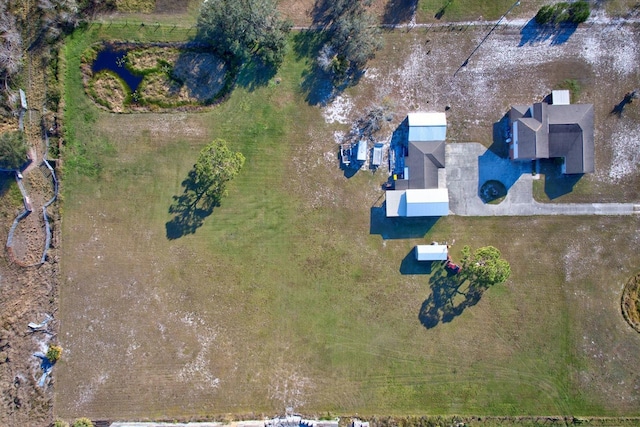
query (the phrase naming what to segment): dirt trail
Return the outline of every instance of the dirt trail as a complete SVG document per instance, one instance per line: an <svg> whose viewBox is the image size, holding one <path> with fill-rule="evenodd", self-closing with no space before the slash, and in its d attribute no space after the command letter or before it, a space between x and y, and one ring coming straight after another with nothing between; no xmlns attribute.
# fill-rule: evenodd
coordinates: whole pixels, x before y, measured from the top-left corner
<svg viewBox="0 0 640 427"><path fill-rule="evenodd" d="M21 183L27 192L32 212L20 221L15 230L12 249L5 251L5 256L0 258L0 310L2 317L0 324L0 403L0 426L48 426L52 420L53 381L50 375L41 387L38 382L43 373L39 359L33 353L46 351L49 344L55 340L57 328L56 313L56 301L58 270L56 249L50 249L48 261L41 265L41 259L46 243L46 233L43 215L43 207L53 196L53 185L47 170L41 165L46 146L42 137L42 107L45 103L46 83L40 51L28 51L24 59L25 91L30 109L24 115L24 129L31 161L27 168L22 171ZM3 205L0 209L0 240L6 243L11 222L17 213L16 207ZM33 331L27 326L29 322L40 323L49 315L54 317L43 330Z"/></svg>

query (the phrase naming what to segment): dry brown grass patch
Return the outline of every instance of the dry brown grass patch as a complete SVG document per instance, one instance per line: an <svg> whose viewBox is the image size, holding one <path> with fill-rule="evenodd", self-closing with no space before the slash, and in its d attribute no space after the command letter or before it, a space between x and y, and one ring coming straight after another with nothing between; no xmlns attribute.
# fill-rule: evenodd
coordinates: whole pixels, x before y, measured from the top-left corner
<svg viewBox="0 0 640 427"><path fill-rule="evenodd" d="M632 328L633 328L640 333L640 272L638 272L628 280L624 287L621 304L622 311L623 315Z"/></svg>
<svg viewBox="0 0 640 427"><path fill-rule="evenodd" d="M177 61L180 54L180 50L176 48L150 47L151 48L137 49L128 52L126 57L128 66L132 71L142 72L157 68L162 62L169 63L174 63Z"/></svg>
<svg viewBox="0 0 640 427"><path fill-rule="evenodd" d="M124 104L127 97L126 90L121 80L112 73L106 71L96 74L89 84L89 90L96 101L110 110L114 112L125 112Z"/></svg>

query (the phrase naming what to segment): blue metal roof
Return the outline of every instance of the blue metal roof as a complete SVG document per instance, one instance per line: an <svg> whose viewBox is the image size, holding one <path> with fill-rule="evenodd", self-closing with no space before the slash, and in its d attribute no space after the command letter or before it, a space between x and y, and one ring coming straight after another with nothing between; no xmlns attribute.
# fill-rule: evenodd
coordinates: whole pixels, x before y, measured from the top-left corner
<svg viewBox="0 0 640 427"><path fill-rule="evenodd" d="M444 141L446 138L446 126L409 126L409 135L408 140L409 142L418 141Z"/></svg>

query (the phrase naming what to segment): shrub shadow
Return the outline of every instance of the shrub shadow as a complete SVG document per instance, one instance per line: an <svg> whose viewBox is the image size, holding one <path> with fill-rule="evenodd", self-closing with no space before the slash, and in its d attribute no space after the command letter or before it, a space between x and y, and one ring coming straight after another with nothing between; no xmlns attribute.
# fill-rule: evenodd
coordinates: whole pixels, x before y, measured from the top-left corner
<svg viewBox="0 0 640 427"><path fill-rule="evenodd" d="M519 48L527 44L531 45L542 42L549 41L551 45L559 45L568 41L571 36L577 29L577 24L573 23L567 23L556 25L538 25L534 17L520 30L521 38Z"/></svg>
<svg viewBox="0 0 640 427"><path fill-rule="evenodd" d="M465 287L467 281L463 274L452 275L446 271L443 264L439 263L429 281L431 293L427 299L422 304L418 317L422 325L427 329L431 329L442 323L446 323L450 322L465 311L469 307L476 305L480 300L487 287L471 284Z"/></svg>
<svg viewBox="0 0 640 427"><path fill-rule="evenodd" d="M384 14L381 22L386 25L396 26L400 24L409 23L414 16L416 12L418 1L416 0L388 0L385 6Z"/></svg>
<svg viewBox="0 0 640 427"><path fill-rule="evenodd" d="M552 200L572 192L575 185L583 176L583 174L562 174L560 165L555 159L542 159L538 161L539 163L539 169L540 173L545 175L545 179L544 190L546 195Z"/></svg>
<svg viewBox="0 0 640 427"><path fill-rule="evenodd" d="M173 218L165 224L167 239L174 240L189 234L194 234L199 227L201 227L205 219L212 214L215 207L219 206L218 200L214 200L209 198L203 194L203 190L196 185L195 176L195 170L192 169L185 180L180 185L185 189L180 196L174 195L173 201L168 210L169 214L173 214Z"/></svg>
<svg viewBox="0 0 640 427"><path fill-rule="evenodd" d="M621 102L614 106L609 115L616 115L617 117L621 117L624 110L627 105L633 102L638 96L635 90L627 93L621 101Z"/></svg>
<svg viewBox="0 0 640 427"><path fill-rule="evenodd" d="M370 210L370 234L375 235L379 235L385 240L396 239L419 238L424 237L429 230L430 230L441 217L400 218L390 218L386 217L386 202L379 206L373 206Z"/></svg>

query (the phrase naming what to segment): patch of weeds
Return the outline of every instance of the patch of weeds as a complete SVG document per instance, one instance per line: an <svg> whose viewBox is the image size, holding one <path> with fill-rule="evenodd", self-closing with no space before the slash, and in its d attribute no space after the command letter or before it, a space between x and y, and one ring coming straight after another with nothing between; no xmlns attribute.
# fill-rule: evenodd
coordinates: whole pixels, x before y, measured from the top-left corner
<svg viewBox="0 0 640 427"><path fill-rule="evenodd" d="M571 102L575 102L579 99L582 89L581 85L579 81L575 79L566 79L558 85L558 89L565 89L570 91L571 97Z"/></svg>

